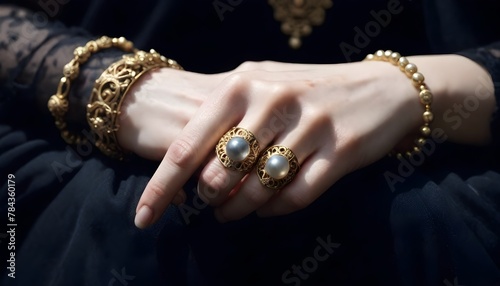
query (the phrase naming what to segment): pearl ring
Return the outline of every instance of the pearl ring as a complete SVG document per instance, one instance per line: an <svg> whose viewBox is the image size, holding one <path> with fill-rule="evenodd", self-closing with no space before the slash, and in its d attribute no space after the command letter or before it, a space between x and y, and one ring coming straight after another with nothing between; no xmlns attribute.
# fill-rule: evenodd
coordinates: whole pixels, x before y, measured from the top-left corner
<svg viewBox="0 0 500 286"><path fill-rule="evenodd" d="M260 151L258 142L255 136L249 131L240 127L234 127L221 138L216 146L216 153L219 160L224 167L241 172L247 172L251 170L257 160Z"/></svg>
<svg viewBox="0 0 500 286"><path fill-rule="evenodd" d="M281 189L286 185L291 182L300 168L298 160L292 150L284 146L275 145L270 147L263 151L257 165L257 172L260 182L265 186L271 189L277 190Z"/></svg>

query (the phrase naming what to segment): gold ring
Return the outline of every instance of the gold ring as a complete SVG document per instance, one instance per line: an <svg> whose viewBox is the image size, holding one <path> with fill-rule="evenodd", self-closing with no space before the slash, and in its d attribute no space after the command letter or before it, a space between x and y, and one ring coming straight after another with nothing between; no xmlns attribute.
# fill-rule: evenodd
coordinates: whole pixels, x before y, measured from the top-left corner
<svg viewBox="0 0 500 286"><path fill-rule="evenodd" d="M265 186L271 189L277 190L281 189L293 180L300 168L297 158L291 149L284 146L275 145L268 148L263 152L257 164L257 172L260 182Z"/></svg>
<svg viewBox="0 0 500 286"><path fill-rule="evenodd" d="M247 172L251 170L256 163L260 150L258 142L254 134L244 128L238 127L234 127L225 134L221 138L216 146L216 153L219 160L224 167L241 172Z"/></svg>

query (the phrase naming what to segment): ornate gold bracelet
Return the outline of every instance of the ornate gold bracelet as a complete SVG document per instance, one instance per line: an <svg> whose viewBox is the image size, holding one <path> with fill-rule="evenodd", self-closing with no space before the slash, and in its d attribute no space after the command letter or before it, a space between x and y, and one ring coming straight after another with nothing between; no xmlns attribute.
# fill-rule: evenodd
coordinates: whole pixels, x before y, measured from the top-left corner
<svg viewBox="0 0 500 286"><path fill-rule="evenodd" d="M112 48L118 48L126 52L130 52L134 51L133 43L122 37L118 38L111 38L104 36L94 41L90 41L84 46L77 47L74 51L74 58L63 68L63 76L60 80L56 94L51 96L48 102L48 108L55 120L56 127L60 130L62 138L69 144L79 144L85 142L87 139L83 136L70 133L67 128L67 124L65 120L65 116L68 110L68 97L71 87L71 82L79 76L80 70L80 65L84 64L89 59L91 55L103 49Z"/></svg>
<svg viewBox="0 0 500 286"><path fill-rule="evenodd" d="M409 62L407 58L402 56L398 53L389 50L385 51L379 50L374 54L370 54L364 59L370 61L382 61L389 62L394 65L399 67L401 71L405 73L408 78L410 78L413 84L419 91L420 102L424 105L423 119L424 123L420 129L421 136L415 140L415 145L412 150L406 152L406 156L410 156L415 152L420 152L422 147L426 142L427 138L431 135L430 125L434 117L431 108L433 97L433 95L424 82L425 78L422 73L418 72L418 67L414 64ZM402 155L401 153L396 153L399 159Z"/></svg>
<svg viewBox="0 0 500 286"><path fill-rule="evenodd" d="M139 51L132 55L126 55L120 60L116 62L106 69L96 82L92 92L89 104L87 106L87 120L91 128L97 137L95 144L105 155L118 159L123 159L124 153L117 140L116 133L119 128L118 118L120 114L120 108L125 96L133 84L145 73L153 69L165 67L182 70L182 67L173 60L165 58L152 49L150 52Z"/></svg>

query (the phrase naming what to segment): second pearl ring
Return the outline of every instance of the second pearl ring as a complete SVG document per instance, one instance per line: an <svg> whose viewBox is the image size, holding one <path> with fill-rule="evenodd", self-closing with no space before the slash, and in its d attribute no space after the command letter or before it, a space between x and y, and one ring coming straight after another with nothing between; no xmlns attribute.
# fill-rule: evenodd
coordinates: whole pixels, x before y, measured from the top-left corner
<svg viewBox="0 0 500 286"><path fill-rule="evenodd" d="M253 133L241 127L234 127L221 138L216 146L216 153L219 160L224 167L241 172L249 172L255 164L259 155L260 150L258 142Z"/></svg>
<svg viewBox="0 0 500 286"><path fill-rule="evenodd" d="M279 190L291 182L299 170L300 168L297 158L291 149L284 146L275 145L277 146L272 146L263 151L257 165L257 172L260 182L267 187L274 190Z"/></svg>

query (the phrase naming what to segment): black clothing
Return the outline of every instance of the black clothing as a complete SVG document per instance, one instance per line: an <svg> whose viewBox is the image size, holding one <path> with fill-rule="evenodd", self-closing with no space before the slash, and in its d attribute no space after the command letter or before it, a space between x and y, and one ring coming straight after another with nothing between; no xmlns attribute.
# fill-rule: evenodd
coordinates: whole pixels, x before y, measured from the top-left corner
<svg viewBox="0 0 500 286"><path fill-rule="evenodd" d="M391 49L404 54L459 53L483 65L494 79L496 99L500 103L500 41L500 4L493 0L471 1L460 0L424 1L356 1L338 0L326 13L325 23L314 28L299 50L291 50L267 1L161 1L157 0L131 1L0 1L30 8L34 13L16 8L6 9L0 14L0 170L2 175L15 174L16 200L16 279L8 278L4 258L1 285L500 285L500 117L491 122L496 141L488 147L481 148L445 143L430 145L423 165L387 158L343 178L307 209L282 217L259 219L252 215L240 221L221 225L214 220L210 207L203 206L194 192L189 192L186 206L168 208L161 221L148 230L137 230L133 224L136 203L158 163L136 158L125 164L107 158L90 146L67 146L61 139L46 108L47 98L55 92L64 65L71 59L74 48L100 35L125 36L142 49L153 48L177 61L187 70L202 72L226 71L247 60L273 60L290 62L331 63L359 60L378 49ZM71 93L70 121L76 129L84 126L84 110L93 80L123 53L110 50L94 55L83 69ZM402 11L380 21L381 12L397 2ZM0 209L3 217L7 217L7 193L2 191ZM386 179L389 172L404 179L395 183ZM196 181L194 177L184 189L195 191ZM365 33L365 42L359 45L357 33ZM9 253L2 242L2 258ZM221 15L220 4L230 5ZM4 191L8 189L6 178L1 184Z"/></svg>

